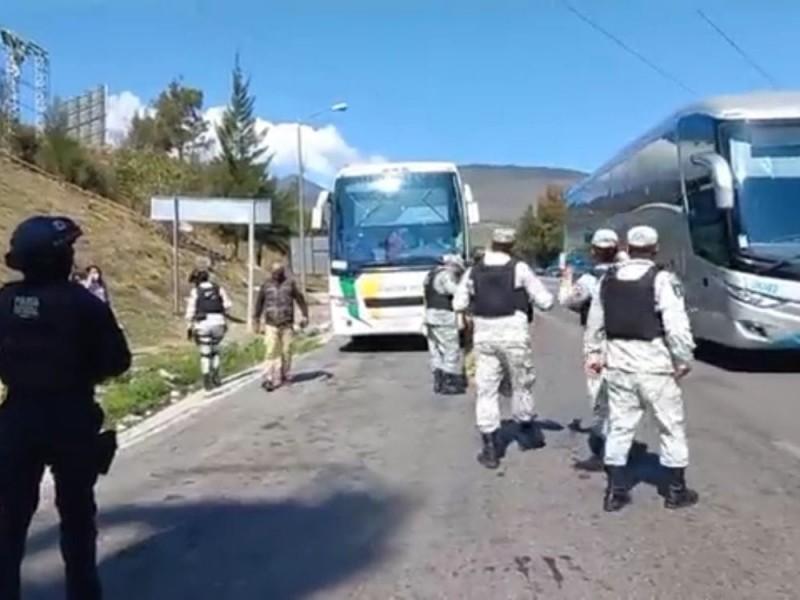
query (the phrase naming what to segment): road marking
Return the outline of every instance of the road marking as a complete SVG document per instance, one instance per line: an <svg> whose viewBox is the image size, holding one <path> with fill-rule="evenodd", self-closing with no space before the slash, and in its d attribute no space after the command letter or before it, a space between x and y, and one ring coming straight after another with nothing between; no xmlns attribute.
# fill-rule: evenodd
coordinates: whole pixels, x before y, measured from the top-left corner
<svg viewBox="0 0 800 600"><path fill-rule="evenodd" d="M773 445L787 453L792 455L796 459L800 460L800 446L794 444L790 442L783 440L776 440L778 441L773 441Z"/></svg>

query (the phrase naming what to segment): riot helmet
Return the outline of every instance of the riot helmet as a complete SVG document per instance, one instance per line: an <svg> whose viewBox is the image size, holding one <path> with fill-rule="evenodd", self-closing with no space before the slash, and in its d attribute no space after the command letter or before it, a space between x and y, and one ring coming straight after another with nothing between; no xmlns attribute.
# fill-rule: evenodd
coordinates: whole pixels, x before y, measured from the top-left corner
<svg viewBox="0 0 800 600"><path fill-rule="evenodd" d="M38 215L29 218L20 223L13 232L9 244L9 249L5 256L5 263L11 269L22 272L26 277L68 279L74 265L74 243L84 234L78 224L67 216L56 216Z"/></svg>

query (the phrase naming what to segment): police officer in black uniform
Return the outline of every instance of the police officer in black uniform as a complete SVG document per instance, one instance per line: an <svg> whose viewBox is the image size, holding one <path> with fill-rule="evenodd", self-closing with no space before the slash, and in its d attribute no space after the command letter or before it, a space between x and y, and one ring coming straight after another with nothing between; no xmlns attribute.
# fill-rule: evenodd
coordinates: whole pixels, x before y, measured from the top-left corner
<svg viewBox="0 0 800 600"><path fill-rule="evenodd" d="M117 447L114 431L101 432L104 416L94 397L95 385L110 377L119 376L129 369L132 360L128 344L110 308L81 285L70 281L74 257L73 243L83 234L77 224L67 217L35 216L22 222L13 233L5 260L8 267L23 273L23 279L0 287L0 376L7 389L0 411L0 599L21 600L20 570L28 530L39 501L39 490L45 467L49 466L55 481L56 504L60 517L61 549L65 567L68 600L96 600L102 597L96 557L96 510L94 488L99 474L107 473Z"/></svg>

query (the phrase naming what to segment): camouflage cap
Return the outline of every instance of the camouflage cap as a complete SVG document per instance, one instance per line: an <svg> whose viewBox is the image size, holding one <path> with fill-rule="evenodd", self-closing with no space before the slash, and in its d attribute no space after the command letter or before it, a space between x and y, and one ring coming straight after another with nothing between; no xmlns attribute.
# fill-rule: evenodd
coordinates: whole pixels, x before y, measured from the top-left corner
<svg viewBox="0 0 800 600"><path fill-rule="evenodd" d="M493 231L492 242L500 244L511 244L515 242L516 238L516 232L514 229L506 228L498 228Z"/></svg>

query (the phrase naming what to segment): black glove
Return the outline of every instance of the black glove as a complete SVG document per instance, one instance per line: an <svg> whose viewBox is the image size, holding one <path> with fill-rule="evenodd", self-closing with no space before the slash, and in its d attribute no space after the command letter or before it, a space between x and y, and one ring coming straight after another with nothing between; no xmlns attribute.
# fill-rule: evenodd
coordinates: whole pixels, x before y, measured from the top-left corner
<svg viewBox="0 0 800 600"><path fill-rule="evenodd" d="M192 341L194 338L194 331L192 327L189 327L187 330L187 340Z"/></svg>

